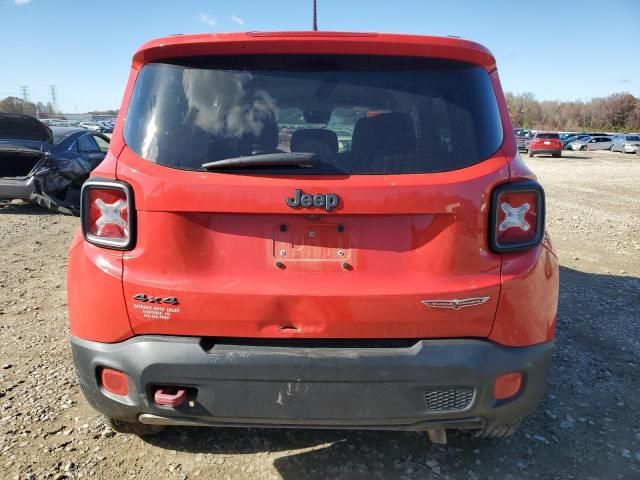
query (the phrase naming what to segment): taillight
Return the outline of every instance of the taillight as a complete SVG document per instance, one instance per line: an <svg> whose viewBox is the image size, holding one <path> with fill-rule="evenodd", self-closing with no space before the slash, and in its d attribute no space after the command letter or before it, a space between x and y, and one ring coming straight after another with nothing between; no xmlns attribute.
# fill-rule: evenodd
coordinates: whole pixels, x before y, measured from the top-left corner
<svg viewBox="0 0 640 480"><path fill-rule="evenodd" d="M499 253L516 251L530 248L539 244L542 240L544 232L545 201L543 188L536 181L524 180L500 185L492 191L490 221L490 235L489 242L492 250Z"/></svg>
<svg viewBox="0 0 640 480"><path fill-rule="evenodd" d="M133 247L134 235L134 220L133 195L131 187L126 183L108 180L90 179L82 186L81 203L81 223L84 236L86 240L93 244L109 248L125 250Z"/></svg>

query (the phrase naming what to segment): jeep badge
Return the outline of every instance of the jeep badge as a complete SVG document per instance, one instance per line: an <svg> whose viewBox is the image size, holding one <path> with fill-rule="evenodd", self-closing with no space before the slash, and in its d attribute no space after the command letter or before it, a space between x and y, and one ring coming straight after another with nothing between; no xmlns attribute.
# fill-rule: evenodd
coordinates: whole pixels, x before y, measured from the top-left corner
<svg viewBox="0 0 640 480"><path fill-rule="evenodd" d="M314 195L305 193L299 189L295 189L293 198L288 197L286 200L287 205L292 208L323 208L328 212L337 207L340 201L339 195L331 193L329 194L319 193Z"/></svg>

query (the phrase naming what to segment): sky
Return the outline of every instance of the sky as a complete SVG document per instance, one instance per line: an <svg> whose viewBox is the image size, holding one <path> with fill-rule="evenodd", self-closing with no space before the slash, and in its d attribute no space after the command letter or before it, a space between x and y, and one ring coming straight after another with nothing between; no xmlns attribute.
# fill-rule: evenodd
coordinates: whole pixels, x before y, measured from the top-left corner
<svg viewBox="0 0 640 480"><path fill-rule="evenodd" d="M640 98L640 0L543 0L523 2L499 0L318 0L318 22L320 30L347 31L367 31L458 36L481 43L490 49L496 58L504 91L533 92L538 100L587 100L617 92L628 92ZM21 96L21 87L27 85L30 100L48 102L50 85L56 85L59 108L67 114L118 108L128 75L132 55L140 45L153 38L179 33L297 30L310 30L312 15L311 0L186 0L174 1L152 0L116 0L97 2L74 0L0 0L0 99L10 95Z"/></svg>

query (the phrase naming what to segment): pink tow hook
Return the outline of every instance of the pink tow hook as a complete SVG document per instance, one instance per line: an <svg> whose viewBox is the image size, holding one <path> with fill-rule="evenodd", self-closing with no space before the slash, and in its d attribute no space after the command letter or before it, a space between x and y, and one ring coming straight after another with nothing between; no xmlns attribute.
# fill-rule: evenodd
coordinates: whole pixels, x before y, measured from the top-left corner
<svg viewBox="0 0 640 480"><path fill-rule="evenodd" d="M185 402L187 397L185 388L171 387L162 387L155 391L154 398L155 403L160 406L166 407L170 407L174 408L180 406Z"/></svg>

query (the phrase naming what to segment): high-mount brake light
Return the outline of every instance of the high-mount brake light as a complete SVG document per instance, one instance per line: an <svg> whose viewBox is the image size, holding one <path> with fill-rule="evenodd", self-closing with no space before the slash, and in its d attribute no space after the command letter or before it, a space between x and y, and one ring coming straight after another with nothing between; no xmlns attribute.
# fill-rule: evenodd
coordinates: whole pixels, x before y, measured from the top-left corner
<svg viewBox="0 0 640 480"><path fill-rule="evenodd" d="M499 185L492 193L491 202L489 243L492 251L499 253L517 251L527 249L538 245L542 240L544 233L545 202L543 189L537 182L528 180Z"/></svg>
<svg viewBox="0 0 640 480"><path fill-rule="evenodd" d="M111 180L90 179L83 185L81 197L81 222L83 234L87 241L96 245L109 248L124 250L132 248L135 232L132 188L128 184Z"/></svg>

